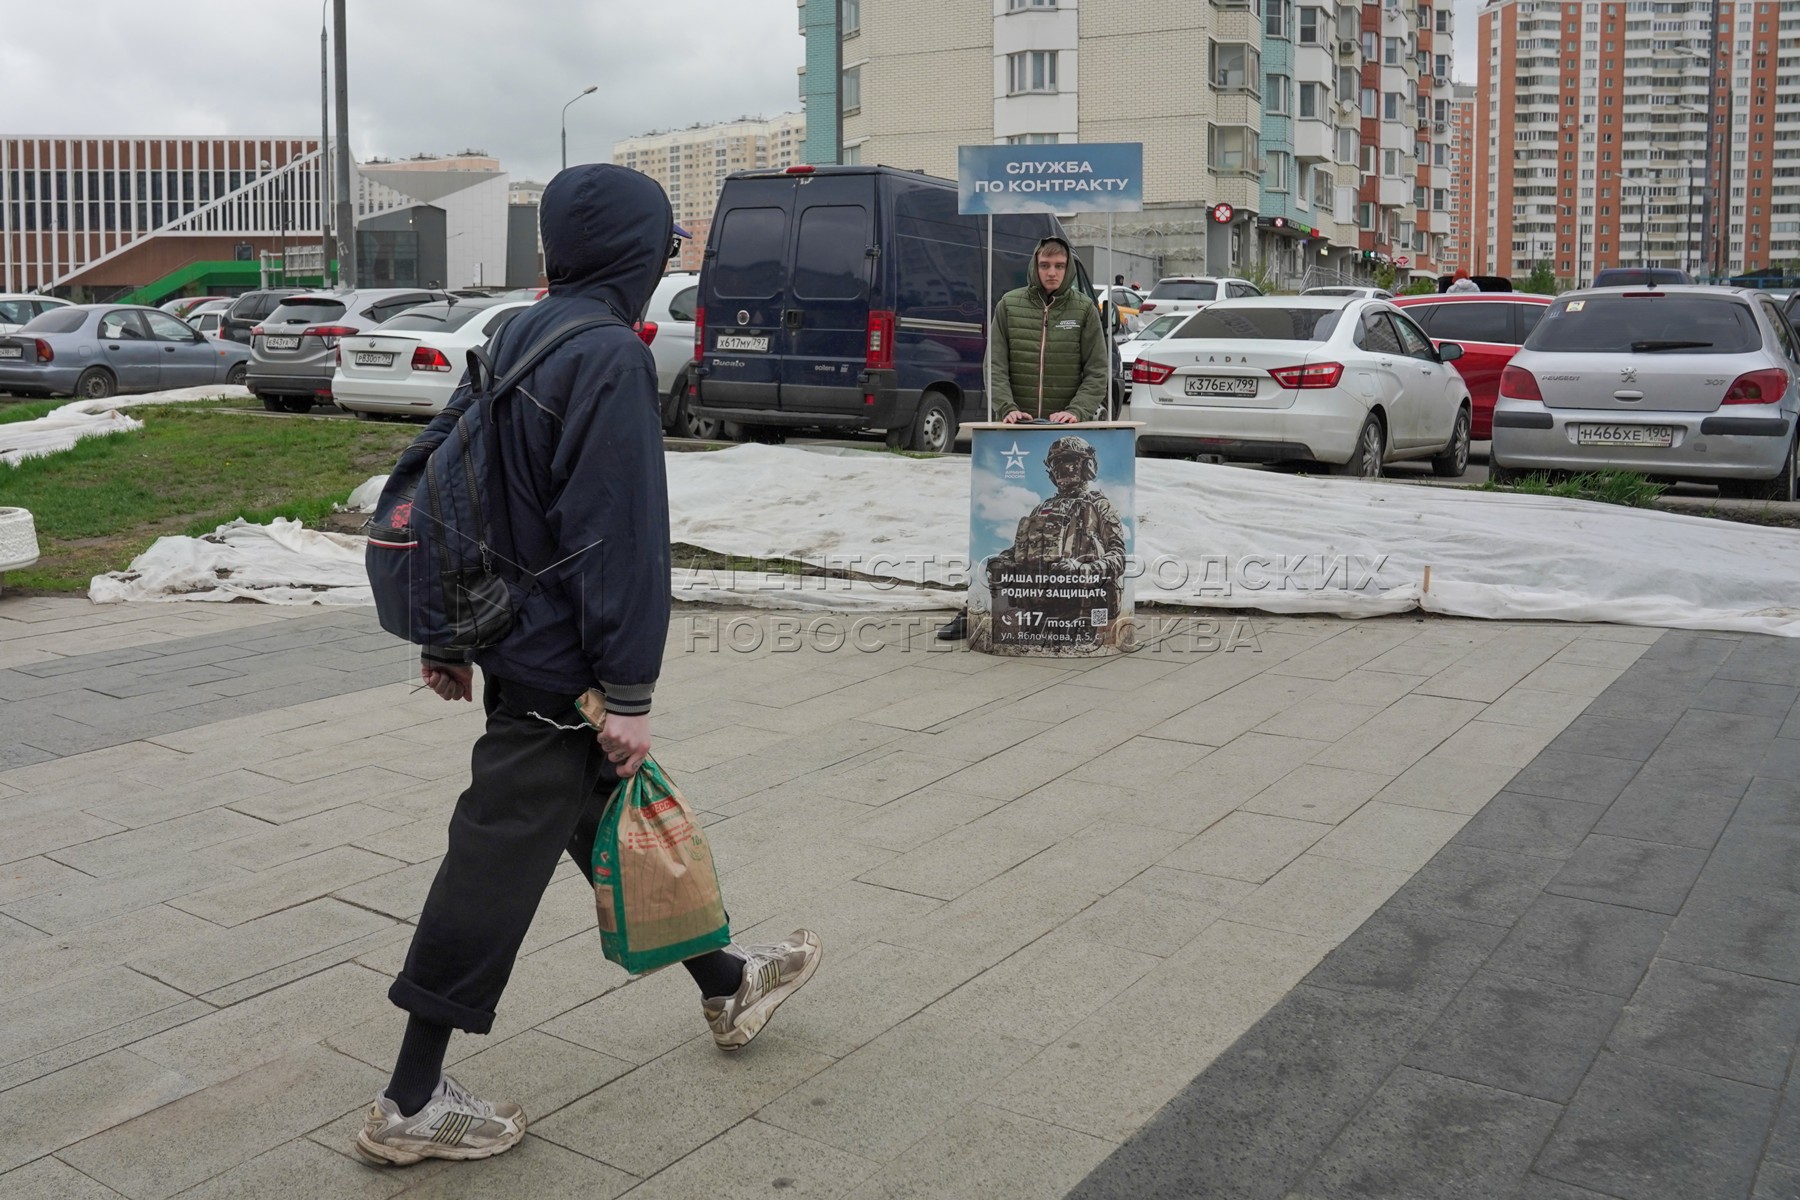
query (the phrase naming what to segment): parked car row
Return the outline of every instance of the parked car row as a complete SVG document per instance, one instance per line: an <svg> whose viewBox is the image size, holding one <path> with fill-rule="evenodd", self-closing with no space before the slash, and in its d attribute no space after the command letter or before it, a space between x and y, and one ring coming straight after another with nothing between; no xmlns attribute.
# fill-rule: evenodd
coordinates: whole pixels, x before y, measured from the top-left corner
<svg viewBox="0 0 1800 1200"><path fill-rule="evenodd" d="M184 322L154 307L110 304L64 305L50 308L0 340L0 390L23 396L73 395L88 399L221 383L244 383L249 349L208 337Z"/></svg>

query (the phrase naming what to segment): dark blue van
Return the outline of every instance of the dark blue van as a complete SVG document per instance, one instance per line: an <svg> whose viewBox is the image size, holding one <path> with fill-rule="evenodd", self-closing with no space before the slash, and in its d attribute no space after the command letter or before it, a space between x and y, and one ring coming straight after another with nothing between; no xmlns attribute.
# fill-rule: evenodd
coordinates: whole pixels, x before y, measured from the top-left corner
<svg viewBox="0 0 1800 1200"><path fill-rule="evenodd" d="M738 423L750 440L779 441L794 427L885 431L890 445L942 452L952 448L958 422L985 417L983 371L987 217L959 216L954 182L881 166L795 166L782 171L739 172L725 180L714 216L701 271L695 332L696 382L689 408L698 416ZM993 297L1025 283L1030 255L1042 237L1063 233L1057 219L1045 214L994 217ZM1077 285L1092 295L1086 272L1077 263Z"/></svg>

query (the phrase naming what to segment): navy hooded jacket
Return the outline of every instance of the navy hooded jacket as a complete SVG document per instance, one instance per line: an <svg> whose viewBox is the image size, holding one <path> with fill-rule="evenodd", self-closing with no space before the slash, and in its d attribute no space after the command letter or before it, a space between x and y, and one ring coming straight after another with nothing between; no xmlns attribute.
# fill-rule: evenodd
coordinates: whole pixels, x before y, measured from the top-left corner
<svg viewBox="0 0 1800 1200"><path fill-rule="evenodd" d="M650 351L630 326L643 316L666 264L673 228L671 206L660 185L645 174L600 163L567 169L555 176L543 194L539 215L550 293L503 326L489 349L500 375L551 331L576 319L610 312L624 323L588 330L559 344L496 408L496 431L516 561L544 583L519 606L514 628L503 641L472 656L486 673L547 691L573 695L595 686L604 691L608 712L647 713L662 660L671 608L668 506L656 368Z"/></svg>

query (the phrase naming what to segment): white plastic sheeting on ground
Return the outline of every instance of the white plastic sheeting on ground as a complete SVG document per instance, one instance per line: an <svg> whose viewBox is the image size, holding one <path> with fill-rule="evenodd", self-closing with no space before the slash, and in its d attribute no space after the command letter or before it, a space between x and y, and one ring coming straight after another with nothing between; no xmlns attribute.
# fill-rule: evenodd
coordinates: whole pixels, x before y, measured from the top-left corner
<svg viewBox="0 0 1800 1200"><path fill-rule="evenodd" d="M1800 635L1800 532L1563 499L1287 475L1148 458L1137 464L1135 584L1138 603L1364 616L1412 610L1497 619L1557 619ZM968 577L969 459L958 457L921 460L877 452L744 445L723 452L667 454L674 541L729 555L802 560L859 577L834 579L759 571L693 570L677 560L673 584L677 599L825 611L918 611L953 606L958 593L918 585L965 585ZM191 539L164 539L132 565L129 596L96 579L95 599L252 596L275 602L366 603L358 538L298 532L276 534L241 524L222 528L204 550L181 547ZM356 494L380 491L373 479Z"/></svg>
<svg viewBox="0 0 1800 1200"><path fill-rule="evenodd" d="M91 581L89 598L98 603L189 600L228 601L244 598L279 604L367 605L373 602L363 563L364 537L309 530L296 521L278 517L268 525L249 524L240 519L221 526L205 538L161 537L124 571L97 576Z"/></svg>
<svg viewBox="0 0 1800 1200"><path fill-rule="evenodd" d="M16 465L26 458L47 455L70 449L82 438L141 429L143 424L117 410L145 405L187 402L215 398L241 398L250 395L246 388L230 385L205 386L100 399L72 401L34 420L0 424L0 463Z"/></svg>

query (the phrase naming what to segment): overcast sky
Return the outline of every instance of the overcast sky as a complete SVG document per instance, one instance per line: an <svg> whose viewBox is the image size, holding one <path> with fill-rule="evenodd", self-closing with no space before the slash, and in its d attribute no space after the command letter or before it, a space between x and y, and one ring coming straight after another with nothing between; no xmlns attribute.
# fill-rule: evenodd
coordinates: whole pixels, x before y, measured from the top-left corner
<svg viewBox="0 0 1800 1200"><path fill-rule="evenodd" d="M350 0L348 28L351 143L360 158L479 148L497 156L514 178L547 180L558 166L561 105L592 83L600 89L569 109L569 161L606 161L614 140L642 132L796 110L803 44L794 0L518 0ZM320 3L193 0L169 7L128 0L89 0L84 4L6 3L0 75L6 82L0 132L25 135L226 134L318 134ZM1457 78L1472 83L1477 0L1457 0ZM907 0L865 0L865 4L904 4Z"/></svg>
<svg viewBox="0 0 1800 1200"><path fill-rule="evenodd" d="M607 161L615 139L656 129L799 110L797 69L805 53L792 0L352 0L348 10L350 141L359 158L485 148L516 178L548 179L559 164L559 118L562 105L592 83L600 88L568 109L569 161ZM244 0L193 0L168 7L131 0L89 0L84 4L5 3L0 65L6 99L0 110L0 131L9 134L317 134L320 127L319 0L253 4Z"/></svg>

